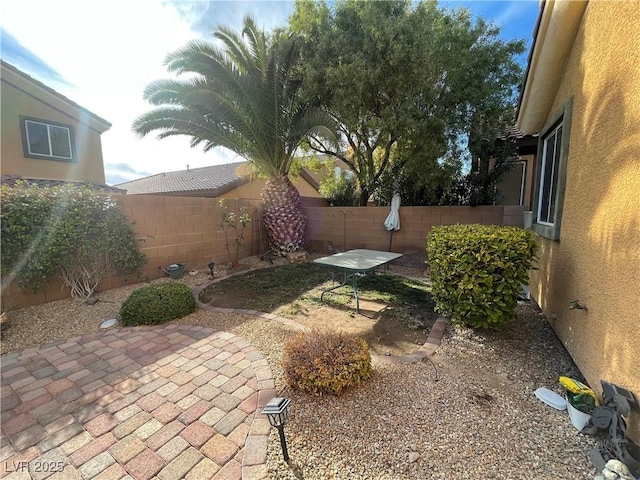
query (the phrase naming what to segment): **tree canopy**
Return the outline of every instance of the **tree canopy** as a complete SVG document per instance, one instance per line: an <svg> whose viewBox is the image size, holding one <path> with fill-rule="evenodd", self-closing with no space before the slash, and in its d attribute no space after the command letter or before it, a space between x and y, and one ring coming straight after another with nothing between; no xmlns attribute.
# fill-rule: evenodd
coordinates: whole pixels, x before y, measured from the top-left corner
<svg viewBox="0 0 640 480"><path fill-rule="evenodd" d="M138 117L132 127L141 137L157 130L159 139L175 135L191 136L191 147L200 146L206 151L216 147L224 147L247 159L257 171L269 177L288 174L295 152L305 135L312 134L333 137L333 122L323 111L300 102L298 93L300 81L293 72L300 51L295 37L279 33L270 38L257 27L253 18L247 15L240 34L224 26L216 27L212 33L218 44L197 40L190 41L182 48L167 55L165 61L168 71L177 74L179 78L152 81L145 89L144 97L154 108Z"/></svg>
<svg viewBox="0 0 640 480"><path fill-rule="evenodd" d="M244 157L256 171L269 178L261 194L265 207L264 221L273 249L281 253L298 249L304 243L306 219L302 211L300 195L287 176L294 160L294 155L304 138L308 135L335 140L333 119L321 109L303 101L299 93L301 82L296 70L300 49L296 36L281 31L269 36L257 27L254 19L249 16L244 19L243 30L239 33L225 26L216 27L212 32L217 43L194 40L175 52L168 54L164 63L170 72L177 74L178 78L154 81L145 88L144 97L154 108L135 119L133 128L141 137L157 130L159 139L174 135L185 135L191 137L191 146L203 146L205 152L215 147L224 147Z"/></svg>
<svg viewBox="0 0 640 480"><path fill-rule="evenodd" d="M496 134L512 115L515 92L522 73L516 57L525 49L522 41L504 41L499 38L499 29L479 18L474 19L466 9L444 10L434 1L422 1L416 4L404 0L374 1L338 0L331 9L322 1L313 3L305 0L297 0L289 24L290 30L306 39L302 51L300 71L304 80L302 91L306 101L329 112L337 123L342 143L339 148L312 135L309 146L312 150L342 159L357 175L361 193L360 204L364 205L390 172L403 170L416 177L445 174L463 155L465 139L471 139L470 147L481 143L474 140Z"/></svg>

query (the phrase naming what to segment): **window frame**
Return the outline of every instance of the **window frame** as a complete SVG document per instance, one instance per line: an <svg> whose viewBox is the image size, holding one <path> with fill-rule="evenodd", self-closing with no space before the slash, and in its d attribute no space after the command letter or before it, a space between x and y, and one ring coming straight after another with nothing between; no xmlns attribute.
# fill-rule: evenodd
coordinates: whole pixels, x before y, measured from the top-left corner
<svg viewBox="0 0 640 480"><path fill-rule="evenodd" d="M20 115L19 117L24 157L29 158L53 161L57 161L71 163L77 163L76 155L74 129L72 125L65 124L53 121L32 117ZM51 151L51 135L49 127L55 127L67 129L70 151L70 157L65 157L54 155L52 151L50 155L30 152L30 145L28 139L28 133L27 122L43 125L47 126L47 131L49 142L49 147Z"/></svg>
<svg viewBox="0 0 640 480"><path fill-rule="evenodd" d="M540 236L556 241L560 240L562 216L566 186L567 162L569 153L573 99L571 98L554 114L541 130L538 143L535 182L534 203L533 208L534 216L532 230ZM557 166L557 177L554 197L553 224L546 222L540 221L540 199L542 187L542 179L544 164L545 142L551 135L555 134L560 126L562 127L562 134L559 144L560 152Z"/></svg>
<svg viewBox="0 0 640 480"><path fill-rule="evenodd" d="M546 206L543 198L545 189L542 184L539 190L536 214L536 222L542 225L553 227L555 224L555 208L551 212L551 206L555 204L555 199L550 199L557 194L558 182L557 176L560 163L559 152L561 156L562 142L564 127L562 119L550 129L542 140L542 152L540 180L547 178L547 169L551 167L551 172L549 178L551 185L547 194L549 196L548 203L548 209L549 216L552 216L552 221L542 220L543 213L541 210ZM548 148L551 138L554 143L551 161L547 158ZM556 178L555 184L552 180ZM558 157L558 161L556 163L556 157Z"/></svg>
<svg viewBox="0 0 640 480"><path fill-rule="evenodd" d="M522 171L520 185L520 189L519 204L520 206L524 205L526 182L528 162L524 160L518 160L514 163L522 165Z"/></svg>

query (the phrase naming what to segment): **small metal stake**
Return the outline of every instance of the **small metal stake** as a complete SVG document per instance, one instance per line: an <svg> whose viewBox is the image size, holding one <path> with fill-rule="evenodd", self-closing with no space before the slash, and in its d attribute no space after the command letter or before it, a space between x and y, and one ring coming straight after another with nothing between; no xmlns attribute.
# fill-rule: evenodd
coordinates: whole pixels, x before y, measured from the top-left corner
<svg viewBox="0 0 640 480"><path fill-rule="evenodd" d="M280 438L281 447L283 454L284 461L288 463L289 461L289 457L286 440L284 433L284 425L281 425L275 428L279 429L278 430Z"/></svg>

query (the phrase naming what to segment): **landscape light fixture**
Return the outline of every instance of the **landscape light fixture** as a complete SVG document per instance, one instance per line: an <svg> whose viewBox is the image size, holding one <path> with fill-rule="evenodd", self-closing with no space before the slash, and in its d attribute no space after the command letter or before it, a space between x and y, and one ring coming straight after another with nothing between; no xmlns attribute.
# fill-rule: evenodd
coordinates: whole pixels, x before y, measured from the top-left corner
<svg viewBox="0 0 640 480"><path fill-rule="evenodd" d="M213 262L209 262L207 265L211 272L212 279L214 276L214 269L215 263Z"/></svg>
<svg viewBox="0 0 640 480"><path fill-rule="evenodd" d="M289 399L277 397L272 399L267 403L261 413L267 416L271 425L272 426L278 429L283 456L285 462L289 462L289 458L284 431L284 426L288 418L288 413L287 409L292 400Z"/></svg>

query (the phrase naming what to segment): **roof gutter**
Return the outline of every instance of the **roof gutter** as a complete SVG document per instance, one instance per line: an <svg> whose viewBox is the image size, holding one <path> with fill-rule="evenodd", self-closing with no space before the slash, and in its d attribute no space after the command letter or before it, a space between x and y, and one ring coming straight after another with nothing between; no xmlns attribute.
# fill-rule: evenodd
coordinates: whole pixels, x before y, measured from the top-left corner
<svg viewBox="0 0 640 480"><path fill-rule="evenodd" d="M535 134L540 131L548 117L554 101L584 13L589 1L575 0L543 0L534 31L534 39L528 59L524 82L518 104L516 126L525 134Z"/></svg>
<svg viewBox="0 0 640 480"><path fill-rule="evenodd" d="M520 111L523 98L527 83L527 79L529 76L533 54L535 48L542 16L545 6L547 0L540 0L540 4L539 11L533 31L533 39L532 43L527 59L527 64L524 76L522 80L518 101L516 112L516 119L518 118Z"/></svg>

